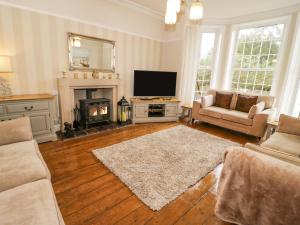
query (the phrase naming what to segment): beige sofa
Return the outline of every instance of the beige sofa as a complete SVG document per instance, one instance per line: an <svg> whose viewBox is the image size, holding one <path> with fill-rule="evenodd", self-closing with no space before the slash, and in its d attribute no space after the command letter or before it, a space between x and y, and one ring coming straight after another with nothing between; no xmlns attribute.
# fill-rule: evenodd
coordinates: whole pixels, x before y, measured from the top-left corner
<svg viewBox="0 0 300 225"><path fill-rule="evenodd" d="M17 119L3 122L0 122L0 210L0 224L11 225L65 225L57 204L50 180L50 173L39 151L37 143L32 138L30 123L29 118L25 117Z"/></svg>
<svg viewBox="0 0 300 225"><path fill-rule="evenodd" d="M217 90L209 90L206 97L204 96L199 100L193 102L192 117L192 121L197 120L209 123L229 129L241 132L250 135L258 137L263 137L265 133L269 116L271 115L273 111L272 109L274 102L274 97L270 96L258 96L257 105L254 106L256 111L250 109L251 115L248 113L237 111L235 109L238 93L234 92L224 91L218 91L221 92L228 93L232 93L233 95L229 109L222 108L214 106L216 94ZM264 101L263 108L259 105Z"/></svg>
<svg viewBox="0 0 300 225"><path fill-rule="evenodd" d="M279 120L279 124L276 131L270 138L259 145L248 143L244 146L255 151L270 155L272 156L297 165L300 166L300 119L295 118L285 115L281 115Z"/></svg>

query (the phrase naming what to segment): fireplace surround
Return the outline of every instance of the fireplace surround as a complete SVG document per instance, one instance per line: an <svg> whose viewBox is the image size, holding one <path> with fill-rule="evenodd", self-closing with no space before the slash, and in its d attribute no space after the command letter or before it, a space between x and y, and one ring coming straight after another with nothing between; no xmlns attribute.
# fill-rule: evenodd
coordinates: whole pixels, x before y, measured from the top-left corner
<svg viewBox="0 0 300 225"><path fill-rule="evenodd" d="M66 122L73 123L74 118L74 114L73 110L74 110L76 104L75 99L75 90L93 89L97 89L110 90L110 96L99 96L110 100L110 109L111 121L117 121L117 102L120 98L119 93L119 88L121 81L120 79L84 79L62 78L58 78L59 98L60 102L61 124L61 131L63 131L63 124Z"/></svg>

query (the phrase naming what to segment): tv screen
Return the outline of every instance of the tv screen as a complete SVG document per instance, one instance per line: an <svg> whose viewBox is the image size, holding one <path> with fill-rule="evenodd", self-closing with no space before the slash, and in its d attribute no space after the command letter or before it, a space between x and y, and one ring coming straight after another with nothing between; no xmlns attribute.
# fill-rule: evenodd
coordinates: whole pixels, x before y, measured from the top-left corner
<svg viewBox="0 0 300 225"><path fill-rule="evenodd" d="M134 72L134 96L139 96L144 97L142 96L157 97L155 96L164 97L168 97L175 96L176 94L176 80L177 74L178 73L174 72L148 71L136 70Z"/></svg>

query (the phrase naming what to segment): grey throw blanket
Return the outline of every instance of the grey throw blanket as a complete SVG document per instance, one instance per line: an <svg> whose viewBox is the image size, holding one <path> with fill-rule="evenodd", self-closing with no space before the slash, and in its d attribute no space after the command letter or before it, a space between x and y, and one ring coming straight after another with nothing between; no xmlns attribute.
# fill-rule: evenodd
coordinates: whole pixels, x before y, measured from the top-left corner
<svg viewBox="0 0 300 225"><path fill-rule="evenodd" d="M222 220L237 224L248 225L300 225L300 167L248 149L239 147L233 147L225 152L224 166L222 172L219 183L218 192L218 196L215 211L216 215Z"/></svg>

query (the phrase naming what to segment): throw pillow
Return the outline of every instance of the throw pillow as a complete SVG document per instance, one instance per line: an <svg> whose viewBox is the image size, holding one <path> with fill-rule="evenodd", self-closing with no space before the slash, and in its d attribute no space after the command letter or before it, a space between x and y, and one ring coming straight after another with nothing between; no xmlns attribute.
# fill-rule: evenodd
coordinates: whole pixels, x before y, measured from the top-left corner
<svg viewBox="0 0 300 225"><path fill-rule="evenodd" d="M214 101L214 96L212 95L205 95L207 96L202 96L201 98L201 102L202 108L208 107L213 105Z"/></svg>
<svg viewBox="0 0 300 225"><path fill-rule="evenodd" d="M263 111L265 107L265 102L263 101L258 103L257 104L252 106L249 112L248 117L249 119L253 119L255 115Z"/></svg>
<svg viewBox="0 0 300 225"><path fill-rule="evenodd" d="M226 93L216 92L216 95L215 106L227 109L230 109L230 106L233 94L231 93Z"/></svg>
<svg viewBox="0 0 300 225"><path fill-rule="evenodd" d="M249 113L250 110L252 106L257 104L257 102L258 96L253 96L238 94L238 96L235 110L243 112Z"/></svg>

